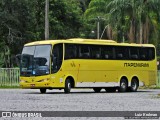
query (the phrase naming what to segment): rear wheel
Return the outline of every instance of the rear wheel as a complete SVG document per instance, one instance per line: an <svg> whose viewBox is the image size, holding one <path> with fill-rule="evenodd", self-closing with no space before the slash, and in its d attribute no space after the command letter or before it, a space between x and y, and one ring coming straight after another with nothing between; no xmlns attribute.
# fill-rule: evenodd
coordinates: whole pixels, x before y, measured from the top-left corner
<svg viewBox="0 0 160 120"><path fill-rule="evenodd" d="M40 88L40 91L42 94L46 93L46 89L44 88Z"/></svg>
<svg viewBox="0 0 160 120"><path fill-rule="evenodd" d="M112 87L107 87L109 88L105 88L106 92L116 92L116 89L118 88Z"/></svg>
<svg viewBox="0 0 160 120"><path fill-rule="evenodd" d="M128 84L126 79L122 78L124 79L121 79L120 84L120 86L118 90L120 92L126 92L127 88L128 88Z"/></svg>
<svg viewBox="0 0 160 120"><path fill-rule="evenodd" d="M93 88L93 90L97 93L99 93L100 92L102 88Z"/></svg>
<svg viewBox="0 0 160 120"><path fill-rule="evenodd" d="M69 79L67 79L65 83L64 93L65 92L66 93L70 93L71 89L71 83Z"/></svg>
<svg viewBox="0 0 160 120"><path fill-rule="evenodd" d="M136 92L139 86L139 84L137 80L138 79L132 79L131 84L130 91L132 92Z"/></svg>

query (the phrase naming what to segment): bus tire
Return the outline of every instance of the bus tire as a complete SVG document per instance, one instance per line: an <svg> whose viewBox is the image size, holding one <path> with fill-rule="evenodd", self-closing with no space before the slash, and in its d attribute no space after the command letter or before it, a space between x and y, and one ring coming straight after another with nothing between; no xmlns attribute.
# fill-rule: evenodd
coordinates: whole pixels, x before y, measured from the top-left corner
<svg viewBox="0 0 160 120"><path fill-rule="evenodd" d="M128 83L126 79L122 78L120 82L120 86L118 90L120 92L126 92L128 87Z"/></svg>
<svg viewBox="0 0 160 120"><path fill-rule="evenodd" d="M40 88L40 91L42 94L46 93L46 89L44 88Z"/></svg>
<svg viewBox="0 0 160 120"><path fill-rule="evenodd" d="M94 92L99 93L100 92L102 88L93 88Z"/></svg>
<svg viewBox="0 0 160 120"><path fill-rule="evenodd" d="M105 88L106 92L116 92L117 88L115 87L107 87L109 88Z"/></svg>
<svg viewBox="0 0 160 120"><path fill-rule="evenodd" d="M66 93L70 93L71 89L71 84L70 79L66 79L64 91Z"/></svg>
<svg viewBox="0 0 160 120"><path fill-rule="evenodd" d="M139 86L138 80L134 78L133 78L131 82L130 92L131 91L132 92L136 92Z"/></svg>

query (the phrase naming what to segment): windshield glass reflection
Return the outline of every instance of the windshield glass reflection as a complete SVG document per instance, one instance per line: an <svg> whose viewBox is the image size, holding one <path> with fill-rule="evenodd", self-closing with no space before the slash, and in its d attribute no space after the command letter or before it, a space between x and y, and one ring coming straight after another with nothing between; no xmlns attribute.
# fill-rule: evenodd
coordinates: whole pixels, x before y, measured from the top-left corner
<svg viewBox="0 0 160 120"><path fill-rule="evenodd" d="M27 46L23 48L21 59L21 76L30 76L34 75L32 76L46 75L50 73L50 66L49 68L50 60L50 55L51 45L40 45L38 46Z"/></svg>

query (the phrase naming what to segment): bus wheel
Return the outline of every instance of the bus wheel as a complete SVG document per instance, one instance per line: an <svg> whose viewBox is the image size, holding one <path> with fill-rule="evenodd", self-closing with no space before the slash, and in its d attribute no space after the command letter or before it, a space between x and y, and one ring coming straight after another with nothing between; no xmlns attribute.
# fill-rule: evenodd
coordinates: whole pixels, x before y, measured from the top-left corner
<svg viewBox="0 0 160 120"><path fill-rule="evenodd" d="M132 92L136 92L139 86L139 84L137 80L138 79L132 79L131 84L130 91Z"/></svg>
<svg viewBox="0 0 160 120"><path fill-rule="evenodd" d="M123 78L122 80L121 78L120 85L120 86L118 90L120 92L126 92L126 91L128 87L127 80Z"/></svg>
<svg viewBox="0 0 160 120"><path fill-rule="evenodd" d="M46 93L46 89L44 88L40 88L40 92L43 94L44 93Z"/></svg>
<svg viewBox="0 0 160 120"><path fill-rule="evenodd" d="M66 93L70 93L71 89L71 83L69 79L67 79L65 83L64 93L65 92Z"/></svg>
<svg viewBox="0 0 160 120"><path fill-rule="evenodd" d="M94 92L99 93L100 92L102 88L93 88Z"/></svg>
<svg viewBox="0 0 160 120"><path fill-rule="evenodd" d="M108 87L110 88L105 88L106 92L116 92L116 89L118 88L114 87Z"/></svg>

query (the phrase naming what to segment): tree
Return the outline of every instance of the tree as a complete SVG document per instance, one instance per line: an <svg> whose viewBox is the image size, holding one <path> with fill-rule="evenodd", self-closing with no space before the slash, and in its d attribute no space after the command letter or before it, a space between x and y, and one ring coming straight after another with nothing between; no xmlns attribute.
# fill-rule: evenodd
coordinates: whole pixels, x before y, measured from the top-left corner
<svg viewBox="0 0 160 120"><path fill-rule="evenodd" d="M96 16L102 16L106 18L105 26L109 26L107 28L108 33L110 34L108 38L115 38L120 42L129 40L130 43L136 42L137 43L148 43L152 41L148 39L158 30L158 24L155 24L160 21L158 20L159 16L159 11L160 1L158 0L109 0L100 0L102 1L96 0L92 0L90 3L88 10L86 10L85 15L90 20ZM158 35L157 32L156 35Z"/></svg>
<svg viewBox="0 0 160 120"><path fill-rule="evenodd" d="M0 3L0 30L1 28L0 35L0 49L1 47L0 56L0 60L4 61L0 65L2 67L13 67L14 65L14 61L16 61L11 58L15 58L15 55L21 52L22 48L25 43L34 41L39 40L44 40L45 38L45 33L44 35L45 27L45 1L43 0L32 0L34 1L26 0L1 0ZM79 37L80 35L81 29L83 28L82 11L79 2L78 2L74 0L67 1L69 0L50 0L50 8L51 8L49 13L50 17L49 16L50 26L50 32L51 30L50 37L52 39L64 39L74 37Z"/></svg>
<svg viewBox="0 0 160 120"><path fill-rule="evenodd" d="M127 27L127 22L126 22L128 18L126 14L126 11L129 11L130 7L129 6L128 1L120 0L112 0L106 7L109 12L107 17L108 17L109 22L108 22L112 27L115 32L116 30L117 37L117 41L120 42L125 42L126 31Z"/></svg>
<svg viewBox="0 0 160 120"><path fill-rule="evenodd" d="M30 29L28 25L30 23L32 23L32 21L29 21L33 18L28 14L32 13L32 11L30 11L29 6L25 4L29 4L27 0L17 1L19 0L2 0L0 3L0 20L1 18L0 25L1 30L0 33L0 39L2 44L0 44L5 46L0 46L4 49L1 52L2 57L5 62L6 63L2 66L8 67L12 67L14 63L14 60L11 59L15 57L15 53L18 53L16 52L21 51L22 46L21 44L25 42L25 40L24 42L26 36L29 36L29 29Z"/></svg>
<svg viewBox="0 0 160 120"><path fill-rule="evenodd" d="M78 2L74 0L52 0L54 1L50 1L50 14L49 12L50 18L50 31L52 32L50 36L51 39L64 39L76 37L79 37L80 35L81 28L83 27L83 21L81 15L82 17L82 11L79 6L79 2Z"/></svg>
<svg viewBox="0 0 160 120"><path fill-rule="evenodd" d="M107 27L108 25L107 30L107 38L111 39L113 38L112 33L112 29L110 25L108 23L108 13L106 7L109 3L109 2L113 0L91 0L90 4L89 2L89 6L88 8L85 12L84 15L85 19L87 19L88 24L90 23L95 24L93 23L97 22L98 19L96 18L100 18L99 20L101 24L100 27L103 23L104 25L104 21L105 21L105 25L104 28L101 29L104 29L106 25ZM97 27L94 25L89 25L92 27L89 29L96 29L93 27Z"/></svg>
<svg viewBox="0 0 160 120"><path fill-rule="evenodd" d="M113 14L113 11L122 11L124 14L123 18L124 17L128 17L129 19L127 20L131 21L129 25L129 34L128 34L130 42L144 43L148 43L149 36L148 35L150 31L150 29L149 31L151 25L154 26L152 23L152 21L150 15L152 13L157 13L159 10L159 6L160 2L156 0L132 0L128 1L120 0L114 0L107 6L111 8L110 10L111 16L109 17L115 17L116 15L119 18L118 14ZM115 9L117 10L112 10ZM120 7L121 5L122 7ZM116 7L113 7L114 6ZM123 11L122 9L123 8Z"/></svg>
<svg viewBox="0 0 160 120"><path fill-rule="evenodd" d="M80 3L80 7L84 13L86 11L91 0L78 0Z"/></svg>

